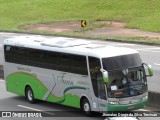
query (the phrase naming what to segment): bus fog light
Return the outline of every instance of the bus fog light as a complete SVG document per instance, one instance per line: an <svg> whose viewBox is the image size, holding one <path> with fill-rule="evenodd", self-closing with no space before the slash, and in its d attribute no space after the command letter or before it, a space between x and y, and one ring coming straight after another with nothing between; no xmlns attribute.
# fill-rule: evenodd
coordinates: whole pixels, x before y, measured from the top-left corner
<svg viewBox="0 0 160 120"><path fill-rule="evenodd" d="M110 104L119 104L119 102L117 101L109 101Z"/></svg>
<svg viewBox="0 0 160 120"><path fill-rule="evenodd" d="M146 96L141 99L145 100L148 99L148 96Z"/></svg>

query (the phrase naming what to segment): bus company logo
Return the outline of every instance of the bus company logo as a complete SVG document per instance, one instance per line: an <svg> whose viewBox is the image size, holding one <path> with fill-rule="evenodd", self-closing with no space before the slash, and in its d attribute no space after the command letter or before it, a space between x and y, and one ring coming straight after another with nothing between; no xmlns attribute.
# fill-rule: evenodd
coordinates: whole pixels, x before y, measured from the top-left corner
<svg viewBox="0 0 160 120"><path fill-rule="evenodd" d="M19 70L27 72L31 72L31 69L20 67L18 65L17 70Z"/></svg>
<svg viewBox="0 0 160 120"><path fill-rule="evenodd" d="M58 76L57 79L58 83L66 85L73 85L73 82L69 80L66 80L63 74L62 76Z"/></svg>

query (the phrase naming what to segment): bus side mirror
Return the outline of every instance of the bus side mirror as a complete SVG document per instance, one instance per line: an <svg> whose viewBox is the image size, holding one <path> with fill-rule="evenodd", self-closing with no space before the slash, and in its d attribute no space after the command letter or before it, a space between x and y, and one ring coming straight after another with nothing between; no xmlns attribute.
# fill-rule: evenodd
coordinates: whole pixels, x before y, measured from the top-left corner
<svg viewBox="0 0 160 120"><path fill-rule="evenodd" d="M103 80L105 84L108 84L109 80L108 76L108 72L105 70L101 69L102 74L103 76Z"/></svg>
<svg viewBox="0 0 160 120"><path fill-rule="evenodd" d="M153 70L151 65L148 65L148 72L149 76L153 76Z"/></svg>
<svg viewBox="0 0 160 120"><path fill-rule="evenodd" d="M142 64L145 65L147 67L146 70L148 74L147 75L147 76L151 76L149 77L153 76L153 70L151 65L148 65L144 63Z"/></svg>

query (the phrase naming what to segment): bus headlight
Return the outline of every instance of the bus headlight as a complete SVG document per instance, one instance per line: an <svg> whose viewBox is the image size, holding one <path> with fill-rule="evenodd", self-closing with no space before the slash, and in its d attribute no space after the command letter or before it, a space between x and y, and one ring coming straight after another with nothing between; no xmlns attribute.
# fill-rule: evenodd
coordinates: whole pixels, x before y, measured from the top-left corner
<svg viewBox="0 0 160 120"><path fill-rule="evenodd" d="M148 99L148 96L146 96L141 99L144 100Z"/></svg>
<svg viewBox="0 0 160 120"><path fill-rule="evenodd" d="M119 104L119 102L117 101L109 101L110 104Z"/></svg>

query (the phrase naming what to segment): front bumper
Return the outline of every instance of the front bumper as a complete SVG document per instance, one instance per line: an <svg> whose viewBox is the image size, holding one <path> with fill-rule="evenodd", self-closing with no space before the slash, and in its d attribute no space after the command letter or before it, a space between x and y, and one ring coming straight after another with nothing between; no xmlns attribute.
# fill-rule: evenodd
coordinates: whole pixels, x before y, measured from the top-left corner
<svg viewBox="0 0 160 120"><path fill-rule="evenodd" d="M141 100L141 101L129 104L109 104L108 102L108 111L128 111L135 110L143 108L148 105L148 99L144 99L146 100Z"/></svg>

